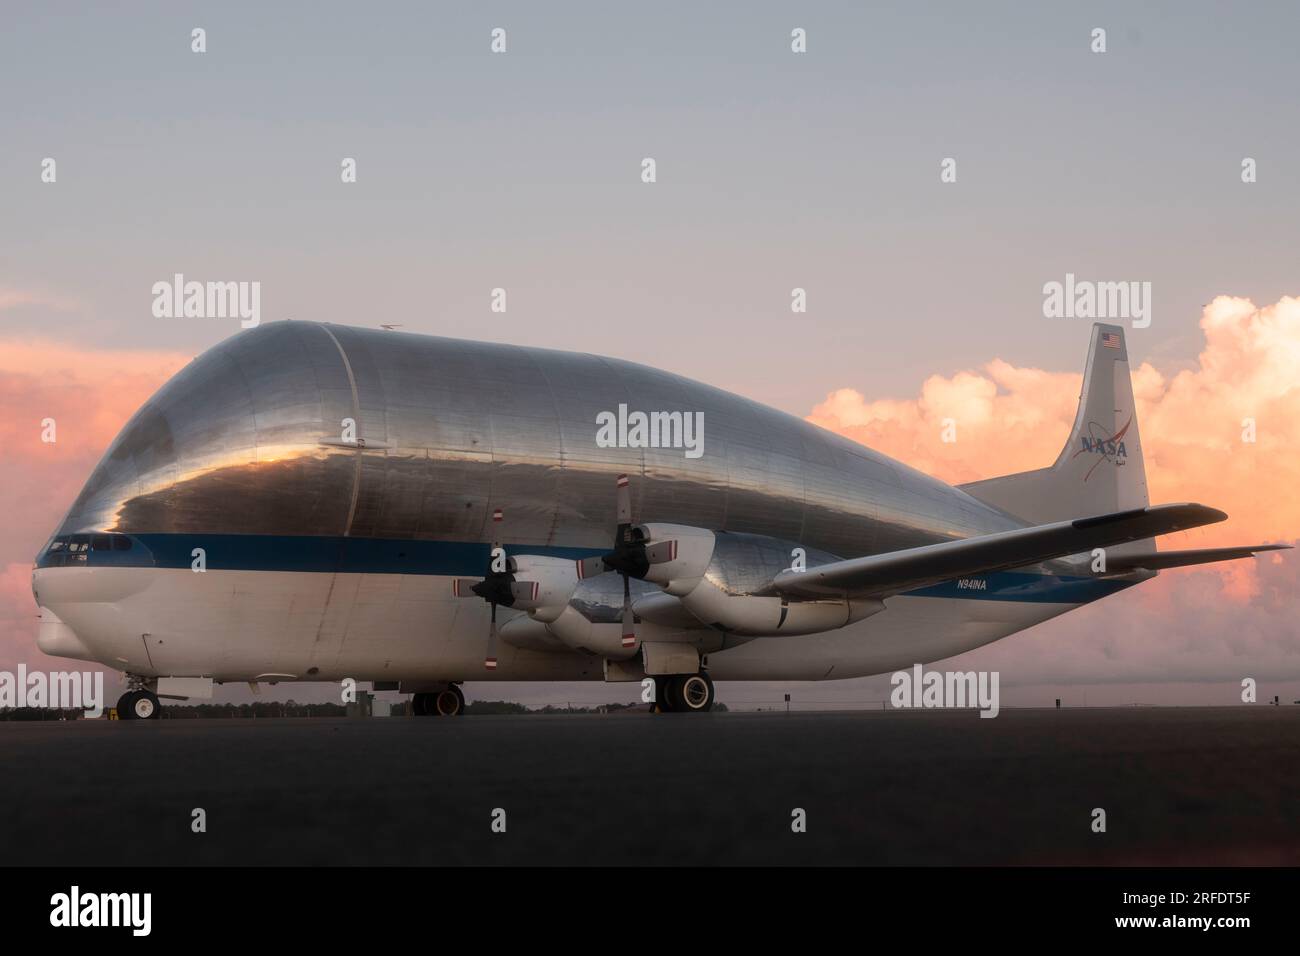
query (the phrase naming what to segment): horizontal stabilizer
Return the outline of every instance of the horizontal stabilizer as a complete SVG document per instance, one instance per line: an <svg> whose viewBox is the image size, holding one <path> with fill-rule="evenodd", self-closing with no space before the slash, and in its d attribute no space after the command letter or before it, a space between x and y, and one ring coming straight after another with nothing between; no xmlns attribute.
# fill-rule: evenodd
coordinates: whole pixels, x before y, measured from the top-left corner
<svg viewBox="0 0 1300 956"><path fill-rule="evenodd" d="M1030 565L1044 561L1222 521L1227 514L1198 504L1184 503L1160 505L1035 526L814 566L802 571L784 570L775 577L775 586L784 593L808 597L835 595L862 598L887 596L957 578Z"/></svg>
<svg viewBox="0 0 1300 956"><path fill-rule="evenodd" d="M1290 549L1291 545L1265 544L1264 545L1138 553L1127 553L1107 560L1107 574L1121 574L1140 569L1161 570L1250 557L1261 552Z"/></svg>

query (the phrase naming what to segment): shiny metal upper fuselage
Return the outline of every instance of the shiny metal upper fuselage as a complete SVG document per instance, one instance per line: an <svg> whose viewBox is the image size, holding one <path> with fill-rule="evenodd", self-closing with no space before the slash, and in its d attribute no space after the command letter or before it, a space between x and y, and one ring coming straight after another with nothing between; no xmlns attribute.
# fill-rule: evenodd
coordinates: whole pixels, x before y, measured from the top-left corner
<svg viewBox="0 0 1300 956"><path fill-rule="evenodd" d="M591 355L304 322L281 322L240 333L197 357L142 407L110 447L57 532L311 536L478 543L491 541L493 509L505 510L504 538L512 547L607 548L613 537L615 475L631 474L635 519L773 536L845 558L1015 528L1021 522L932 477L790 415L715 388L642 365ZM703 455L692 460L679 448L602 448L597 445L597 416L622 404L631 410L703 412ZM342 442L345 419L353 419L364 448Z"/></svg>

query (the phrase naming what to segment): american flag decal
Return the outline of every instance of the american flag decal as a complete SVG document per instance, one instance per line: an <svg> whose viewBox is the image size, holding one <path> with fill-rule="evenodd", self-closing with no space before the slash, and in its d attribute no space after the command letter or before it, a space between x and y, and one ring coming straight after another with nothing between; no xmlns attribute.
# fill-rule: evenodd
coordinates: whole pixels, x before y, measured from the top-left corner
<svg viewBox="0 0 1300 956"><path fill-rule="evenodd" d="M1122 340L1120 335L1116 333L1103 332L1101 336L1101 343L1104 348L1120 349Z"/></svg>

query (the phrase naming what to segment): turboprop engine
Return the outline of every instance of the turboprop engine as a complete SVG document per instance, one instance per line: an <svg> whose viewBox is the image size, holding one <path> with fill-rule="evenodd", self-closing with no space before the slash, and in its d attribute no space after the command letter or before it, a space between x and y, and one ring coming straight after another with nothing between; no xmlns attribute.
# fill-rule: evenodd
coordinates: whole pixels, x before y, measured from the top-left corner
<svg viewBox="0 0 1300 956"><path fill-rule="evenodd" d="M524 554L511 559L518 577L532 583L532 594L515 602L514 609L527 611L527 617L514 619L503 631L506 640L524 646L537 646L556 640L570 648L615 660L631 658L639 652L638 646L624 644L620 612L622 589L616 582L606 579L580 580L578 564L575 560Z"/></svg>
<svg viewBox="0 0 1300 956"><path fill-rule="evenodd" d="M530 591L516 597L513 608L527 611L531 619L547 625L558 619L567 607L579 582L577 565L574 560L547 556L524 554L514 556L509 559L510 568L518 580L532 586Z"/></svg>
<svg viewBox="0 0 1300 956"><path fill-rule="evenodd" d="M879 600L828 599L824 600L791 600L775 589L772 579L782 571L839 560L833 555L805 549L794 543L760 535L708 531L690 526L650 523L636 528L648 551L666 558L649 564L643 579L658 585L705 625L751 637L799 635L837 629L884 609Z"/></svg>
<svg viewBox="0 0 1300 956"><path fill-rule="evenodd" d="M527 612L506 624L502 636L512 644L542 649L562 645L616 661L638 655L640 642L692 643L703 653L724 634L745 638L801 635L834 630L883 610L882 601L830 597L818 599L792 598L779 592L773 581L780 572L839 561L837 556L764 535L710 531L697 527L665 523L632 524L629 478L620 475L617 484L617 530L612 550L599 556L575 560L535 554L506 555L499 543L494 542L490 567L483 580L457 579L454 592L461 597L478 596L493 604L486 667L495 668L496 606ZM622 579L620 608L616 575Z"/></svg>

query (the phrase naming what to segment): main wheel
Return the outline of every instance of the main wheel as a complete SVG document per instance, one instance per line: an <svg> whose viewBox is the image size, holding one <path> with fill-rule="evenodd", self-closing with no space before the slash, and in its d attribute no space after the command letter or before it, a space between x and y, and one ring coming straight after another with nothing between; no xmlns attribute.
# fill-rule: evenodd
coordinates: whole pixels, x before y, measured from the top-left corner
<svg viewBox="0 0 1300 956"><path fill-rule="evenodd" d="M670 676L660 676L655 678L655 693L656 699L655 703L660 713L667 713L678 709L673 692L673 686L677 678Z"/></svg>
<svg viewBox="0 0 1300 956"><path fill-rule="evenodd" d="M119 700L119 718L148 720L153 719L159 719L161 715L161 705L157 697L151 692L142 690L129 693ZM126 704L124 709L122 705L124 700Z"/></svg>
<svg viewBox="0 0 1300 956"><path fill-rule="evenodd" d="M133 719L134 715L132 709L132 705L137 694L134 692L128 691L121 696L118 701L116 707L117 715L119 720L124 720Z"/></svg>
<svg viewBox="0 0 1300 956"><path fill-rule="evenodd" d="M446 689L438 692L418 693L414 695L412 702L412 713L416 716L458 716L464 713L465 703L463 693L457 685L451 685Z"/></svg>
<svg viewBox="0 0 1300 956"><path fill-rule="evenodd" d="M708 676L701 673L674 679L673 698L678 710L696 713L710 711L715 698L714 684Z"/></svg>
<svg viewBox="0 0 1300 956"><path fill-rule="evenodd" d="M433 715L440 716L459 716L463 714L465 706L464 696L459 687L452 684L449 688L436 694L430 695L431 705L428 712Z"/></svg>

